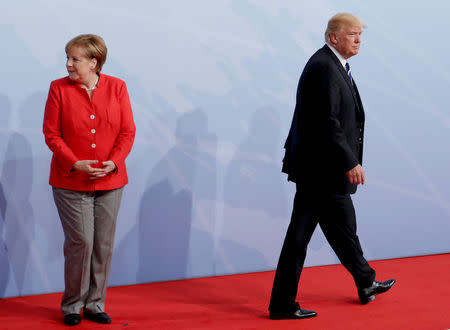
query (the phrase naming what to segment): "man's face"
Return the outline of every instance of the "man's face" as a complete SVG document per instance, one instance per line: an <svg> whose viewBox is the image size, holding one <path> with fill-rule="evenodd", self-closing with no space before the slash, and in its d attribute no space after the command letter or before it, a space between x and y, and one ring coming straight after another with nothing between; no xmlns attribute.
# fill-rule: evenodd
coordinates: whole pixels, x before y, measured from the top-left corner
<svg viewBox="0 0 450 330"><path fill-rule="evenodd" d="M343 29L336 33L332 33L330 36L332 44L335 48L343 57L347 59L357 54L358 54L359 48L360 47L362 30L360 26L348 26L343 28Z"/></svg>

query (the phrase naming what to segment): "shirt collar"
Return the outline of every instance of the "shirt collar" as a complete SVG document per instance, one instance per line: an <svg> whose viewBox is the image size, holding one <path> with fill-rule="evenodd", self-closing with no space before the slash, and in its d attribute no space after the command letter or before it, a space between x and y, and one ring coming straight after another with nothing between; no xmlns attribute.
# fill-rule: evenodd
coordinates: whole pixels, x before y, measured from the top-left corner
<svg viewBox="0 0 450 330"><path fill-rule="evenodd" d="M326 43L327 45L337 57L345 69L345 66L347 62L347 60L332 46L328 43Z"/></svg>

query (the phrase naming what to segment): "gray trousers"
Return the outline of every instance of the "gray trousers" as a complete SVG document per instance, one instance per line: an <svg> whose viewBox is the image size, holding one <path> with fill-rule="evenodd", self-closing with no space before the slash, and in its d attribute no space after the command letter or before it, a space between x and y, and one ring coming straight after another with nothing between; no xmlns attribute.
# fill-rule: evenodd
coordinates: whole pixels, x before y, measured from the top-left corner
<svg viewBox="0 0 450 330"><path fill-rule="evenodd" d="M64 269L65 289L62 299L61 308L64 314L80 313L83 308L91 313L104 312L104 307L107 283L110 269L110 264L112 256L117 216L124 187L115 190L89 192L68 190L59 188L53 188L53 195L63 228L65 238L64 247L65 265Z"/></svg>

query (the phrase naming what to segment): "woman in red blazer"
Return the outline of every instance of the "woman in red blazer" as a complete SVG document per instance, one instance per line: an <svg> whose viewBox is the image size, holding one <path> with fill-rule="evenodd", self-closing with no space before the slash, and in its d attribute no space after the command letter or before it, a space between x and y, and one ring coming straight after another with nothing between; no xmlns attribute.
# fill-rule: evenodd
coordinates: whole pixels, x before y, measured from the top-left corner
<svg viewBox="0 0 450 330"><path fill-rule="evenodd" d="M78 36L68 42L65 48L67 59L66 67L69 75L51 83L45 110L43 129L46 143L53 153L49 182L53 189L53 193L65 236L64 248L65 262L65 289L61 305L62 310L65 314L64 321L67 325L75 325L81 322L81 310L84 317L99 323L110 323L111 319L104 311L104 305L106 289L112 255L116 221L123 189L128 182L125 160L132 147L135 134L135 126L126 85L122 80L99 73L106 59L107 49L103 39L98 36L89 34Z"/></svg>

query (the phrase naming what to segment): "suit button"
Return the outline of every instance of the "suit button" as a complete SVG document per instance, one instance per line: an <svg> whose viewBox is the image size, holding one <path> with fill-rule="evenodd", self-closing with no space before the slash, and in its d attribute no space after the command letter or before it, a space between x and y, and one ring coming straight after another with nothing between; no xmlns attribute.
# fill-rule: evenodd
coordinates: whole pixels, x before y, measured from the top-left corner
<svg viewBox="0 0 450 330"><path fill-rule="evenodd" d="M95 115L91 114L93 115L90 115L90 119L95 119Z"/></svg>
<svg viewBox="0 0 450 330"><path fill-rule="evenodd" d="M92 148L96 148L96 144L92 144L91 146Z"/></svg>
<svg viewBox="0 0 450 330"><path fill-rule="evenodd" d="M96 130L95 129L91 129L91 133L94 134L96 133Z"/></svg>

